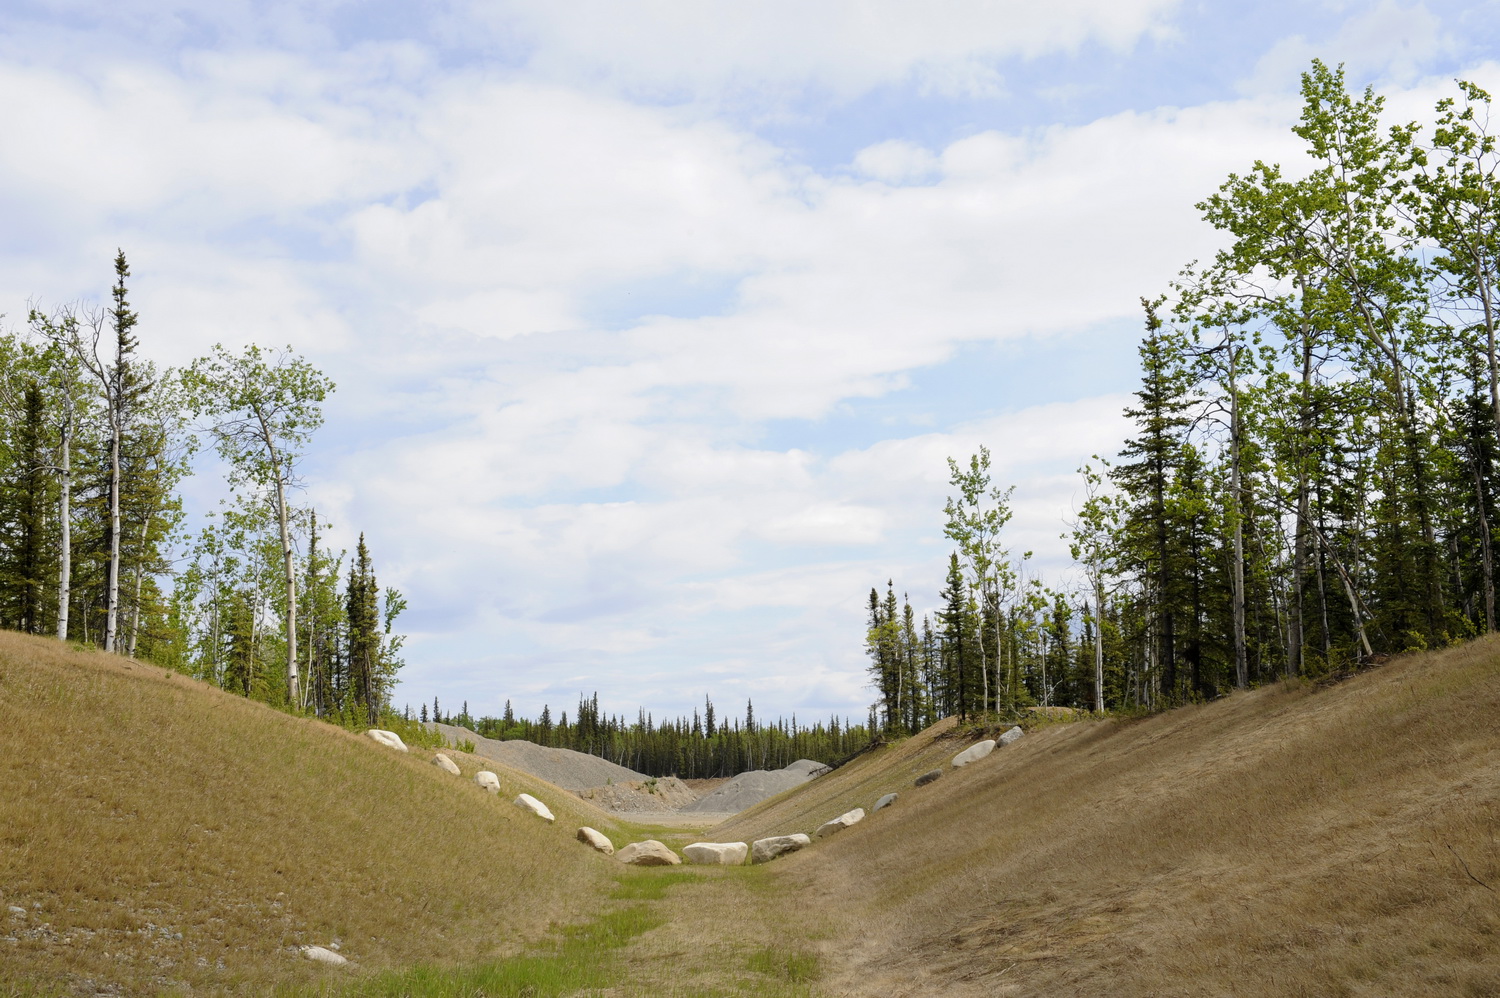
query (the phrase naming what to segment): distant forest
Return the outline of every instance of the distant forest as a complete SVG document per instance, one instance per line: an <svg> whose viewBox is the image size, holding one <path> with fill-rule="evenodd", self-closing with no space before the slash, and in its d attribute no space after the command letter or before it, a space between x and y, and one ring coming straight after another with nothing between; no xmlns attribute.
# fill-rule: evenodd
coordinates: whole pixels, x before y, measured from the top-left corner
<svg viewBox="0 0 1500 998"><path fill-rule="evenodd" d="M554 721L548 705L536 721L516 717L508 700L502 717L472 718L465 702L458 714L443 714L440 701L434 697L431 714L424 703L416 715L407 707L404 720L424 723L433 720L469 728L481 736L499 740L521 739L549 747L563 748L598 756L649 776L675 776L685 779L727 777L755 769L779 769L802 758L836 766L868 746L876 726L873 706L868 724L853 725L834 716L809 726L799 723L794 712L790 720L757 721L752 700L747 700L744 718L723 719L707 696L702 713L695 709L692 717L656 720L643 708L632 722L621 716L600 714L597 693L579 699L571 724L566 710Z"/></svg>
<svg viewBox="0 0 1500 998"><path fill-rule="evenodd" d="M1432 123L1382 124L1383 100L1372 90L1351 94L1343 73L1316 61L1302 79L1304 107L1295 131L1310 158L1309 172L1256 161L1196 207L1228 243L1212 260L1187 265L1161 296L1143 300L1142 383L1129 410L1135 433L1114 460L1095 457L1080 468L1082 500L1067 533L1079 579L1052 589L1002 545L1012 492L991 483L989 450L949 465L954 493L946 508L945 534L954 544L938 610L918 621L890 583L870 591L866 643L883 729L911 731L946 715L1008 714L1036 705L1102 710L1161 709L1284 677L1317 677L1402 651L1441 646L1495 630L1496 457L1500 442L1500 292L1500 185L1490 95L1465 81L1437 104Z"/></svg>

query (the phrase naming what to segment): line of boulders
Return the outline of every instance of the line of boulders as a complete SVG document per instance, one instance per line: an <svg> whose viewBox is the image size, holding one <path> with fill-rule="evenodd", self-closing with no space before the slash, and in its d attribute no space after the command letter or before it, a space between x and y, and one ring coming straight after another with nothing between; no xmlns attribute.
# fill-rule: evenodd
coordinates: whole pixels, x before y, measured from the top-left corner
<svg viewBox="0 0 1500 998"><path fill-rule="evenodd" d="M1022 737L1025 732L1018 726L1014 726L1000 735L998 739L988 739L978 742L955 755L951 761L952 768L959 769L988 756L997 748L1011 744ZM914 781L914 786L919 787L926 786L942 777L943 770L935 769L918 776ZM877 809L884 805L877 803Z"/></svg>
<svg viewBox="0 0 1500 998"><path fill-rule="evenodd" d="M526 793L520 793L513 802L516 806L549 822L555 822L555 817L548 807L538 799ZM401 752L409 752L408 748L396 732L379 729L369 729L364 733L377 743ZM498 795L501 789L499 777L494 771L482 770L475 775L475 783L482 789ZM447 755L438 751L432 760L433 765L452 775L461 776L460 767Z"/></svg>
<svg viewBox="0 0 1500 998"><path fill-rule="evenodd" d="M607 855L614 855L623 863L646 866L680 865L686 858L688 863L703 865L743 865L748 857L751 864L763 863L809 846L814 839L824 839L852 826L867 817L864 808L855 808L823 823L811 836L801 833L773 836L746 843L697 842L684 847L680 857L659 840L646 840L628 845L616 852L610 840L595 829L584 827L578 828L577 839ZM1011 744L1023 736L1022 728L1015 725L995 739L987 739L970 746L951 759L952 768L962 768L991 754L995 748ZM891 806L899 799L899 793L884 794L873 803L872 812ZM924 786L941 777L943 772L939 769L924 774L915 780L915 786Z"/></svg>

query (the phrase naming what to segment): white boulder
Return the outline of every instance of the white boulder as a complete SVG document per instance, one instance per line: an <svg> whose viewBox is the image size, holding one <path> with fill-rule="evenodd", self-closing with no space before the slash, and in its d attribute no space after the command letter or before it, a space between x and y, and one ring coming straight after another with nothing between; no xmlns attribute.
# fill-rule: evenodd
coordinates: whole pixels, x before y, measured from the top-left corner
<svg viewBox="0 0 1500 998"><path fill-rule="evenodd" d="M1011 744L1021 738L1025 732L1018 726L1013 726L1000 736L999 742L1002 746Z"/></svg>
<svg viewBox="0 0 1500 998"><path fill-rule="evenodd" d="M478 786L492 793L498 794L501 788L498 775L491 771L479 771L475 777L475 781Z"/></svg>
<svg viewBox="0 0 1500 998"><path fill-rule="evenodd" d="M758 840L752 843L751 854L751 863L762 863L767 862L784 854L797 851L809 845L811 840L807 834L797 833L796 834L770 837Z"/></svg>
<svg viewBox="0 0 1500 998"><path fill-rule="evenodd" d="M460 770L456 763L448 756L441 753L437 753L432 761L433 765L453 775L460 775Z"/></svg>
<svg viewBox="0 0 1500 998"><path fill-rule="evenodd" d="M749 844L742 842L722 843L700 842L684 846L683 855L689 863L700 865L743 865L749 853Z"/></svg>
<svg viewBox="0 0 1500 998"><path fill-rule="evenodd" d="M955 756L952 760L952 767L960 768L985 757L991 753L996 748L996 741L988 739L977 743Z"/></svg>
<svg viewBox="0 0 1500 998"><path fill-rule="evenodd" d="M331 965L343 965L348 963L347 959L340 954L322 946L305 945L300 948L301 955L310 960Z"/></svg>
<svg viewBox="0 0 1500 998"><path fill-rule="evenodd" d="M865 818L865 811L861 808L856 808L826 822L816 830L815 837L822 839L845 829Z"/></svg>
<svg viewBox="0 0 1500 998"><path fill-rule="evenodd" d="M612 855L616 852L611 841L599 831L587 826L578 828L577 839L606 855Z"/></svg>
<svg viewBox="0 0 1500 998"><path fill-rule="evenodd" d="M897 800L899 795L893 792L885 795L878 799L871 811L877 811L891 805Z"/></svg>
<svg viewBox="0 0 1500 998"><path fill-rule="evenodd" d="M400 737L394 732L378 729L369 729L364 733L378 743L401 752L409 751Z"/></svg>
<svg viewBox="0 0 1500 998"><path fill-rule="evenodd" d="M522 793L515 799L514 804L523 809L531 812L549 822L555 821L555 817L547 806L529 794Z"/></svg>
<svg viewBox="0 0 1500 998"><path fill-rule="evenodd" d="M632 843L619 850L617 857L622 863L645 866L657 866L680 865L682 861L673 851L658 840L646 840L642 842Z"/></svg>

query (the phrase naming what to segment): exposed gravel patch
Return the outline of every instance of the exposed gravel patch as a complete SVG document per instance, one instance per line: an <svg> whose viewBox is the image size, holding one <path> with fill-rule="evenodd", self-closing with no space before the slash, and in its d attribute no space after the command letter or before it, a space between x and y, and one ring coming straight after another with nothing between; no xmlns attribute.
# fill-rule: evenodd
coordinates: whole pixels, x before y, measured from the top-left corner
<svg viewBox="0 0 1500 998"><path fill-rule="evenodd" d="M485 738L466 728L445 724L428 724L456 743L468 740L474 743L474 754L530 774L567 790L578 791L605 785L611 781L616 784L648 780L647 776L598 757L565 749L544 747L522 740L501 741Z"/></svg>
<svg viewBox="0 0 1500 998"><path fill-rule="evenodd" d="M634 781L590 788L578 791L579 796L611 811L633 813L675 811L697 800L698 795L682 781L674 777L665 777L652 780Z"/></svg>
<svg viewBox="0 0 1500 998"><path fill-rule="evenodd" d="M682 808L682 812L723 812L738 813L770 797L800 785L827 771L830 767L810 760L799 760L782 769L774 771L758 770L745 772L729 780L717 789Z"/></svg>

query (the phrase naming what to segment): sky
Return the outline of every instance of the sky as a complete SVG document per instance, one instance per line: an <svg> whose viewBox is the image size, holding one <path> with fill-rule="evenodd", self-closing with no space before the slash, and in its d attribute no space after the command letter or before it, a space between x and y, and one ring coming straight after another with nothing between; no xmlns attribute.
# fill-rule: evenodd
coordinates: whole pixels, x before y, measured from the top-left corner
<svg viewBox="0 0 1500 998"><path fill-rule="evenodd" d="M1222 244L1193 206L1259 158L1297 168L1298 74L1318 57L1387 95L1394 118L1424 118L1457 76L1500 91L1500 3L1315 2L1237 4L1180 0L821 0L390 0L386 2L199 0L5 0L0 18L0 322L19 329L28 308L106 297L117 247L127 252L142 354L172 366L223 345L291 346L339 385L300 464L301 503L315 506L341 548L365 533L380 581L407 596L405 661L394 703L467 703L473 715L569 710L587 693L613 714L687 715L709 695L722 714L752 698L759 716L863 717L872 698L863 646L868 590L892 580L922 614L936 605L950 547L942 534L949 459L991 449L995 483L1016 488L1003 543L1049 586L1076 585L1061 535L1080 499L1079 465L1125 440L1144 297ZM190 509L211 509L226 488L209 460L185 489Z"/></svg>

